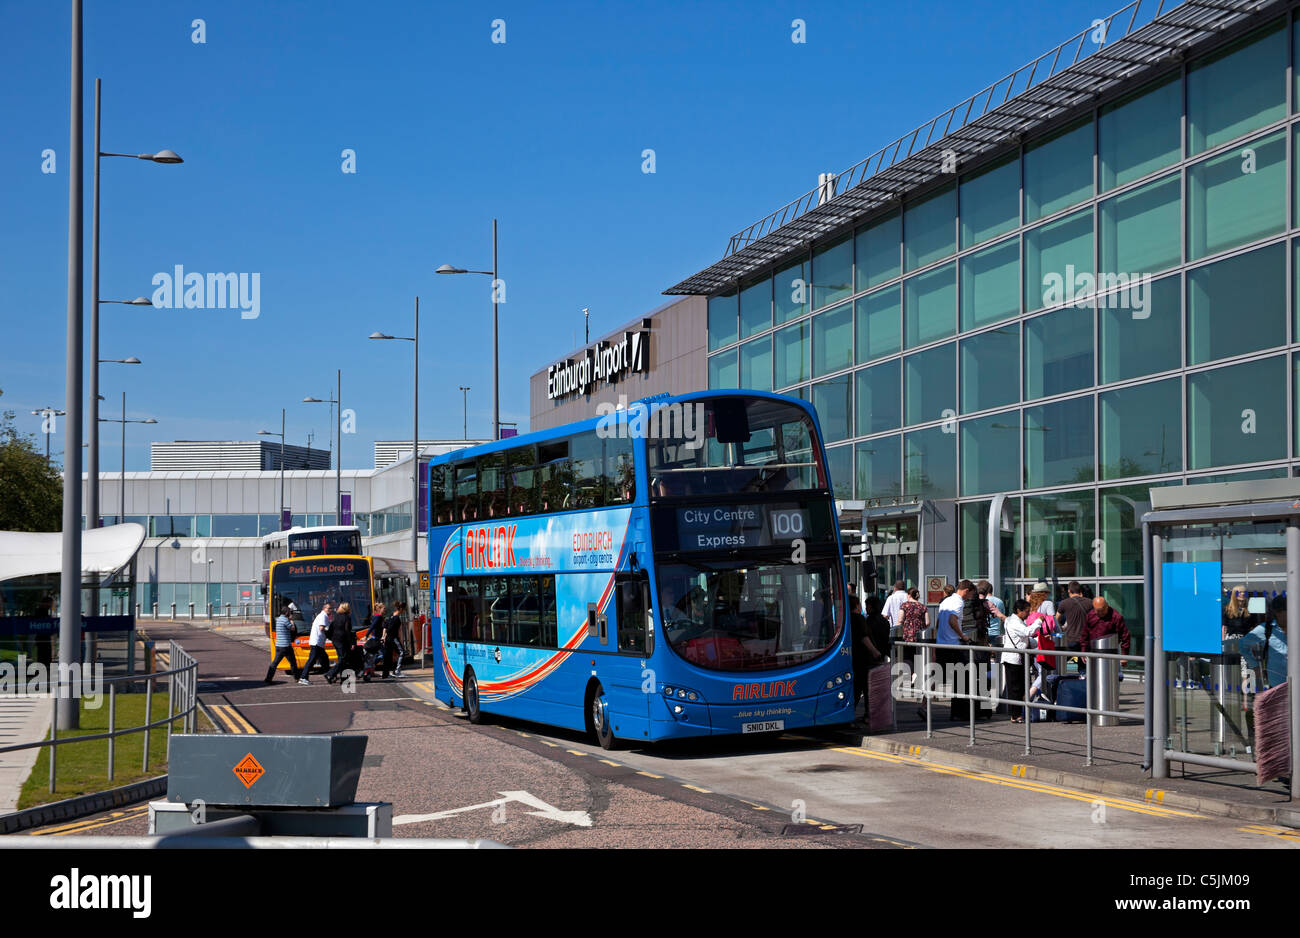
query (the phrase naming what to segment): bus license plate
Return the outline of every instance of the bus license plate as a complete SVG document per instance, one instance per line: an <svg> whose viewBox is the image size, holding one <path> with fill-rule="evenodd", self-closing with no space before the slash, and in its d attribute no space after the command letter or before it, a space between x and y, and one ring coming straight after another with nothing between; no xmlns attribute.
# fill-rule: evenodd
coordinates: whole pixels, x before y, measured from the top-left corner
<svg viewBox="0 0 1300 938"><path fill-rule="evenodd" d="M780 731L784 730L784 720L778 720L776 721L771 721L751 723L746 723L742 725L742 731L744 734Z"/></svg>

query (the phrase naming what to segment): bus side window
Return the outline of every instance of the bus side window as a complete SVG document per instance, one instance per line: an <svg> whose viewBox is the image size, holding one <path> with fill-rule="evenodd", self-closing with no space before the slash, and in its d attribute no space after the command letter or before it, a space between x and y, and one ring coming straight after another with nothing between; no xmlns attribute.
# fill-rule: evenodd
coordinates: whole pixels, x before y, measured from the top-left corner
<svg viewBox="0 0 1300 938"><path fill-rule="evenodd" d="M645 581L638 578L621 581L616 588L618 651L645 655L647 648L647 617Z"/></svg>
<svg viewBox="0 0 1300 938"><path fill-rule="evenodd" d="M507 492L508 510L509 515L527 515L537 513L537 473L534 467L536 458L533 447L525 446L507 451L507 468L508 474L506 488Z"/></svg>
<svg viewBox="0 0 1300 938"><path fill-rule="evenodd" d="M478 517L478 484L475 464L471 461L455 466L456 520L460 522L475 521Z"/></svg>
<svg viewBox="0 0 1300 938"><path fill-rule="evenodd" d="M556 583L554 575L539 576L541 634L540 643L543 647L552 648L558 648L556 596Z"/></svg>
<svg viewBox="0 0 1300 938"><path fill-rule="evenodd" d="M479 517L487 520L507 515L506 504L507 493L505 483L505 452L496 452L479 457L478 462L479 498Z"/></svg>
<svg viewBox="0 0 1300 938"><path fill-rule="evenodd" d="M450 467L445 465L435 465L430 468L429 490L430 512L435 526L451 523L451 506L449 502L446 482Z"/></svg>
<svg viewBox="0 0 1300 938"><path fill-rule="evenodd" d="M606 488L605 503L609 505L630 502L635 498L635 470L631 439L606 438L605 442L604 473Z"/></svg>

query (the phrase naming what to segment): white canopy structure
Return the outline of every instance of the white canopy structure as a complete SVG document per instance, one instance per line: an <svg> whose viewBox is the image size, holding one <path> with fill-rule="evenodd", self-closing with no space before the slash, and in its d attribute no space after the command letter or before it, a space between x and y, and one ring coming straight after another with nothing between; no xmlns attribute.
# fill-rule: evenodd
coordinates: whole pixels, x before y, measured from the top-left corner
<svg viewBox="0 0 1300 938"><path fill-rule="evenodd" d="M62 573L62 532L44 533L0 531L0 582L16 578L44 574ZM127 565L139 550L145 536L145 527L136 523L124 523L105 527L85 530L81 534L83 578L89 575L103 579Z"/></svg>

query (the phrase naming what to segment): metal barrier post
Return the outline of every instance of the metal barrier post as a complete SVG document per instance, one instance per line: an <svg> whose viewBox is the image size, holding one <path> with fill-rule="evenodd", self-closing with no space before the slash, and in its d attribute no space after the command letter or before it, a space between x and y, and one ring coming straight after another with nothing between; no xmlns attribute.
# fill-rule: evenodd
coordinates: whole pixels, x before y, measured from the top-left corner
<svg viewBox="0 0 1300 938"><path fill-rule="evenodd" d="M50 739L51 738L49 766L49 793L54 794L56 787L56 766L58 719L58 693L57 689L52 689L51 699L52 703L52 713Z"/></svg>
<svg viewBox="0 0 1300 938"><path fill-rule="evenodd" d="M194 615L195 603L192 601L188 601L188 607L189 619L193 621Z"/></svg>
<svg viewBox="0 0 1300 938"><path fill-rule="evenodd" d="M212 618L213 603L207 602L206 607L206 618L210 621Z"/></svg>
<svg viewBox="0 0 1300 938"><path fill-rule="evenodd" d="M151 724L152 708L153 680L152 678L146 682L146 705L145 709L146 713L144 724L144 737L142 771L147 772L149 763L150 731L149 724Z"/></svg>
<svg viewBox="0 0 1300 938"><path fill-rule="evenodd" d="M968 742L968 748L975 746L975 700L970 692L973 686L974 664L974 648L968 646L968 657L965 686L962 690L967 694L968 726L969 737Z"/></svg>
<svg viewBox="0 0 1300 938"><path fill-rule="evenodd" d="M176 678L175 667L175 647L174 642L169 642L168 670L173 672L167 678L167 698L168 720L166 726L166 754L170 761L170 745L172 733L172 721L174 713L174 687Z"/></svg>
<svg viewBox="0 0 1300 938"><path fill-rule="evenodd" d="M174 600L170 605L171 612L170 614L173 621L176 617L176 604Z"/></svg>
<svg viewBox="0 0 1300 938"><path fill-rule="evenodd" d="M157 601L151 603L152 607L151 617L156 619L158 615L158 607L159 605Z"/></svg>
<svg viewBox="0 0 1300 938"><path fill-rule="evenodd" d="M1118 710L1119 660L1114 658L1099 658L1094 660L1086 681L1088 708L1092 710ZM1118 635L1106 635L1092 642L1093 650L1109 654L1118 651ZM1112 726L1118 724L1118 718L1112 716L1096 715L1096 726ZM1089 714L1089 725L1092 726L1093 715Z"/></svg>
<svg viewBox="0 0 1300 938"><path fill-rule="evenodd" d="M109 707L108 738L107 777L110 781L114 778L115 736L115 693L116 681L111 681L109 685Z"/></svg>

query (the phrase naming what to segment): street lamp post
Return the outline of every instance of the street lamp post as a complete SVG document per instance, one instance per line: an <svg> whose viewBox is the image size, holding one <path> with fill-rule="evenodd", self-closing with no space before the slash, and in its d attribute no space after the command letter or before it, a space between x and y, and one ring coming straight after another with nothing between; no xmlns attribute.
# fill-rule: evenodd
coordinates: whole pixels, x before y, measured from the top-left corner
<svg viewBox="0 0 1300 938"><path fill-rule="evenodd" d="M279 512L282 518L285 506L285 498L284 462L285 458L284 448L285 446L285 417L286 411L282 407L282 426L281 430L278 434L264 429L258 431L258 435L279 436L280 440L280 499Z"/></svg>
<svg viewBox="0 0 1300 938"><path fill-rule="evenodd" d="M335 398L320 399L309 396L304 398L302 402L311 403L329 403L337 407L337 416L336 435L338 442L336 458L336 524L342 524L341 494L341 411L341 368L336 375L337 385Z"/></svg>
<svg viewBox="0 0 1300 938"><path fill-rule="evenodd" d="M440 274L464 274L469 273L489 275L492 279L493 335L493 439L500 439L499 398L499 355L498 332L498 290L497 221L494 217L492 229L492 246L493 262L491 271L473 270L458 268L448 264L443 264L434 271Z"/></svg>
<svg viewBox="0 0 1300 938"><path fill-rule="evenodd" d="M122 391L122 419L97 417L98 422L121 423L121 470L119 492L119 513L118 518L120 524L124 521L125 497L125 432L127 423L157 424L157 420L151 417L143 419L131 420L126 419L126 392Z"/></svg>
<svg viewBox="0 0 1300 938"><path fill-rule="evenodd" d="M463 397L463 439L468 442L467 425L467 392L472 388L469 386L461 386L458 388L462 391Z"/></svg>
<svg viewBox="0 0 1300 938"><path fill-rule="evenodd" d="M100 161L102 157L118 157L139 159L164 164L176 164L184 162L174 151L166 149L154 153L134 154L102 152L100 148L101 80L97 78L95 85L94 147L95 151L93 182L91 273L91 360L89 397L90 407L87 479L86 527L97 527L99 522L98 396L99 392L98 361L99 345L99 307L102 302L120 302L126 305L153 305L143 297L128 301L100 301L99 294L100 191ZM79 172L80 154L79 144L74 169ZM78 109L80 92L78 87Z"/></svg>
<svg viewBox="0 0 1300 938"><path fill-rule="evenodd" d="M50 436L52 432L52 418L60 416L65 416L66 412L53 408L47 407L37 410L33 410L31 414L43 417L43 430L46 439L45 452L45 456L48 468L50 461Z"/></svg>
<svg viewBox="0 0 1300 938"><path fill-rule="evenodd" d="M395 336L375 331L368 337L373 340L391 340L412 341L414 354L413 407L413 481L412 522L412 556L415 581L414 587L418 589L419 543L419 506L418 501L420 468L419 467L418 400L418 350L419 326L419 300L418 295L415 299L414 316L414 337Z"/></svg>

